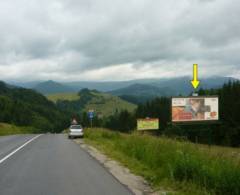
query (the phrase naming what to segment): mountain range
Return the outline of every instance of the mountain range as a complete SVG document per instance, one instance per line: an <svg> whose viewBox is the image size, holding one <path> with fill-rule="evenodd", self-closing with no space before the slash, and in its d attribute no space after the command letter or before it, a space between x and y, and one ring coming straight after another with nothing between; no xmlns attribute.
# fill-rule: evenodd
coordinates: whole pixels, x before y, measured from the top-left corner
<svg viewBox="0 0 240 195"><path fill-rule="evenodd" d="M158 96L165 96L184 95L188 95L194 91L192 86L190 82L190 77L181 77L177 78L168 79L150 80L145 80L141 81L137 84L133 84L129 86L122 88L110 91L108 92L114 95L123 96L121 95L142 96L147 96L151 97ZM221 87L224 83L226 83L230 81L236 80L235 78L227 77L213 77L209 78L203 79L200 82L200 88L207 89L213 88L217 88Z"/></svg>
<svg viewBox="0 0 240 195"><path fill-rule="evenodd" d="M131 85L126 87L111 91L107 92L109 93L116 96L126 95L133 96L169 96L175 93L175 91L170 88L166 87L158 87L153 85L147 84L133 84Z"/></svg>
<svg viewBox="0 0 240 195"><path fill-rule="evenodd" d="M122 95L141 96L162 96L183 95L187 95L193 91L193 89L190 82L191 78L189 77L179 77L175 78L144 79L125 81L91 82L92 81L63 82L50 81L22 83L9 83L19 86L33 89L43 94L49 94L71 92L75 92L79 91L84 88L93 89L104 92L107 92L113 95L122 96ZM229 81L238 80L231 77L221 77L216 77L204 78L200 80L200 88L208 89L211 88L219 88L225 83Z"/></svg>
<svg viewBox="0 0 240 195"><path fill-rule="evenodd" d="M37 84L32 88L35 90L43 94L48 94L63 93L74 92L75 90L69 86L65 85L61 83L56 82L49 80L51 81L42 82Z"/></svg>

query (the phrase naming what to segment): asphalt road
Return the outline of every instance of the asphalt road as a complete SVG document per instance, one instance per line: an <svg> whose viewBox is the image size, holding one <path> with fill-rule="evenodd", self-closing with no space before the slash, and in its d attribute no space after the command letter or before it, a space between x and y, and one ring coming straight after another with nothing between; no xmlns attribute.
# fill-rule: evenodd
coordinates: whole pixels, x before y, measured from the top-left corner
<svg viewBox="0 0 240 195"><path fill-rule="evenodd" d="M72 140L68 140L65 135L56 135L46 134L38 137L19 149L22 145L36 136L37 135L26 135L6 136L0 137L0 194L3 195L89 195L126 195L131 194L128 188L119 183L106 169L90 156L74 142Z"/></svg>

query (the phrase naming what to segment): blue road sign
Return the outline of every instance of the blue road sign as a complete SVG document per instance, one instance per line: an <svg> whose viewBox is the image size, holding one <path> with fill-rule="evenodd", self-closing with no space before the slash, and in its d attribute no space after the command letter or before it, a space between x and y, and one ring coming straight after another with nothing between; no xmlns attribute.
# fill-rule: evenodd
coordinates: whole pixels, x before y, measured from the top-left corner
<svg viewBox="0 0 240 195"><path fill-rule="evenodd" d="M91 119L95 118L94 117L94 112L88 112L88 117Z"/></svg>

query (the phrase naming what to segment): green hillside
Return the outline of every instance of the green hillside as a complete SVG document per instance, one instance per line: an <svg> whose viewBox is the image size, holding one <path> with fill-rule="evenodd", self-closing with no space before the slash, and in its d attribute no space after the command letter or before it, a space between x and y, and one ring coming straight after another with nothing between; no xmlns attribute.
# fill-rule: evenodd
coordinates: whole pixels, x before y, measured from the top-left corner
<svg viewBox="0 0 240 195"><path fill-rule="evenodd" d="M94 96L86 105L84 109L86 111L90 110L88 109L93 109L98 113L103 115L104 116L108 116L113 114L117 111L116 110L120 111L123 110L127 110L131 112L133 112L137 107L136 105L128 102L120 98L109 94L96 92L92 92L93 96Z"/></svg>
<svg viewBox="0 0 240 195"><path fill-rule="evenodd" d="M89 109L93 109L100 117L103 116L108 116L113 114L117 111L126 110L132 112L136 109L136 105L128 102L118 97L108 94L100 92L93 90L84 89L77 93L62 93L54 94L47 96L48 99L56 103L56 104L59 108L73 112L77 112L78 113L86 111L86 113Z"/></svg>

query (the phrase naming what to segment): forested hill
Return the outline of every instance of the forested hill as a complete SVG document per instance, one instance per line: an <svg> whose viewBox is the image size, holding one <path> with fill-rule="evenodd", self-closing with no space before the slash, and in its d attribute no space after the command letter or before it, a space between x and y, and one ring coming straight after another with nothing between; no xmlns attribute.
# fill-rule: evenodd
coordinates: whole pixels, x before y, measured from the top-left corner
<svg viewBox="0 0 240 195"><path fill-rule="evenodd" d="M45 131L59 132L63 130L68 124L69 118L66 114L59 111L55 104L48 100L42 95L34 91L35 90L13 87L8 87L8 85L3 82L0 82L0 121L2 122L11 123L16 125L25 126L30 126L34 127L40 131L44 132Z"/></svg>

